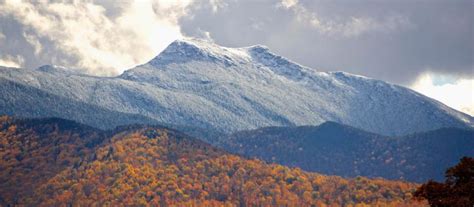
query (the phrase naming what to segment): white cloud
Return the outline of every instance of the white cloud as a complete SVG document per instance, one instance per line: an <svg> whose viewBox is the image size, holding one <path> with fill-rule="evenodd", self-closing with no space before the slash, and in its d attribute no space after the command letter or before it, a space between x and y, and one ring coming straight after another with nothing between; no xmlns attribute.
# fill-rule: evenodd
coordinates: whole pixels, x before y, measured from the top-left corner
<svg viewBox="0 0 474 207"><path fill-rule="evenodd" d="M9 67L17 68L21 68L23 65L24 61L23 57L19 56L14 56L6 55L2 57L0 57L0 66Z"/></svg>
<svg viewBox="0 0 474 207"><path fill-rule="evenodd" d="M126 69L145 62L161 51L174 39L182 37L179 25L177 23L178 18L186 14L186 8L192 1L170 1L166 0L158 1L152 1L138 0L122 6L119 16L108 17L106 10L103 6L91 3L32 3L7 0L0 5L0 16L11 17L20 23L27 32L23 34L27 42L33 46L36 56L43 52L48 53L53 64L85 69L89 73L97 75L116 75ZM54 44L49 49L54 51L43 51L47 49L42 45L42 40L47 40L49 44ZM70 58L61 58L65 55Z"/></svg>
<svg viewBox="0 0 474 207"><path fill-rule="evenodd" d="M210 42L214 42L214 41L212 37L210 32L208 31L203 30L199 28L198 27L195 37L198 38L206 40Z"/></svg>
<svg viewBox="0 0 474 207"><path fill-rule="evenodd" d="M350 38L351 37L356 37L371 32L388 32L397 30L403 28L408 28L412 26L408 18L400 15L394 14L387 15L384 19L379 20L371 17L360 17L352 16L345 20L341 21L336 21L332 19L325 19L317 15L317 13L310 11L296 0L283 0L276 6L291 11L295 16L297 21L310 26L318 30L322 34L330 36L337 36ZM334 19L340 19L339 17Z"/></svg>
<svg viewBox="0 0 474 207"><path fill-rule="evenodd" d="M282 6L287 9L288 9L297 5L298 4L298 0L282 0L280 4Z"/></svg>
<svg viewBox="0 0 474 207"><path fill-rule="evenodd" d="M212 8L212 12L216 12L220 9L224 8L228 6L227 3L223 0L209 0L209 2Z"/></svg>
<svg viewBox="0 0 474 207"><path fill-rule="evenodd" d="M455 109L474 116L474 79L460 79L452 81L453 78L447 77L440 75L429 73L425 73L419 77L415 83L411 87L411 88L427 96L435 99Z"/></svg>
<svg viewBox="0 0 474 207"><path fill-rule="evenodd" d="M41 53L42 49L42 45L39 40L37 36L23 32L23 36L28 43L34 48L34 54L37 56Z"/></svg>

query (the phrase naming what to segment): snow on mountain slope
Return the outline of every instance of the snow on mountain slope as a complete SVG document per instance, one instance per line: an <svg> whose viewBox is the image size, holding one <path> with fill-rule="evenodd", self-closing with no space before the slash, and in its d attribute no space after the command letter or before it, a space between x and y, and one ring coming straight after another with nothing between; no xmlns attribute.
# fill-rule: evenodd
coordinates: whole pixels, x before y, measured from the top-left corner
<svg viewBox="0 0 474 207"><path fill-rule="evenodd" d="M474 117L459 112L409 89L380 81L341 72L319 72L292 62L271 52L265 46L255 46L240 48L226 48L206 41L193 39L176 40L156 57L147 63L128 70L119 76L109 78L88 76L57 69L41 70L19 70L0 68L0 77L34 87L54 94L119 112L143 115L164 123L171 123L177 125L189 125L228 133L240 130L272 126L317 125L325 121L334 121L385 135L402 135L414 132L431 130L443 127L473 127Z"/></svg>
<svg viewBox="0 0 474 207"><path fill-rule="evenodd" d="M126 125L131 123L142 124L151 124L153 125L162 124L150 118L134 114L121 113L86 103L77 101L64 97L55 95L36 88L11 81L0 77L0 83L1 87L0 92L0 114L13 115L17 117L55 117L67 119L72 118L78 122L103 129L113 128L119 125Z"/></svg>

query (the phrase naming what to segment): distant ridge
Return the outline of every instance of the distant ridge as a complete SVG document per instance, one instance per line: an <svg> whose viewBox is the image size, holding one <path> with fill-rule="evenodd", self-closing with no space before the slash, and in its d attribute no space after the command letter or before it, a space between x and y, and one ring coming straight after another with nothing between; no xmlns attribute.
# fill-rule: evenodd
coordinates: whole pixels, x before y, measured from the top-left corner
<svg viewBox="0 0 474 207"><path fill-rule="evenodd" d="M456 163L464 156L474 157L474 129L444 128L426 132L421 132L401 137L388 137L375 134L333 122L326 122L318 126L284 127L270 127L259 129L239 132L232 135L221 138L220 146L229 151L249 157L254 157L279 164L301 168L305 170L348 177L364 176L373 177L382 177L386 179L401 179L416 182L424 182L430 179L443 180L445 169Z"/></svg>

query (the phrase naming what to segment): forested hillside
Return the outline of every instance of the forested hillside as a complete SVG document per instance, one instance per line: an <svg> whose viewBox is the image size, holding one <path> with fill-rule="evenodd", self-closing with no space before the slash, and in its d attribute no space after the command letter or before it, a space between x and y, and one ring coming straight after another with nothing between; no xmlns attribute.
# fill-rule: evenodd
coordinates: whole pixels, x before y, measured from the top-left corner
<svg viewBox="0 0 474 207"><path fill-rule="evenodd" d="M29 195L42 184L46 183L52 177L69 167L77 166L82 162L86 161L94 151L97 144L101 143L105 137L105 132L69 121L55 118L47 119L15 120L6 116L0 116L0 205L15 203L24 196Z"/></svg>
<svg viewBox="0 0 474 207"><path fill-rule="evenodd" d="M288 166L299 167L305 170L327 174L348 177L364 176L373 177L382 177L388 179L401 179L416 182L424 182L430 179L443 180L443 171L450 166L454 165L463 156L474 156L474 131L469 129L445 128L427 132L414 134L401 137L386 137L333 122L327 122L319 126L283 127L271 127L241 132L221 138L221 146L228 151Z"/></svg>
<svg viewBox="0 0 474 207"><path fill-rule="evenodd" d="M290 168L253 159L245 159L239 156L230 154L178 132L162 127L150 127L130 126L106 132L60 119L32 120L18 120L3 116L0 123L0 170L0 187L1 204L45 206L79 205L83 206L100 205L122 206L173 205L179 206L197 204L207 206L267 206L271 205L294 206L354 205L358 204L403 206L416 204L411 199L411 194L418 185L410 183L360 177L351 179L305 172L297 168Z"/></svg>

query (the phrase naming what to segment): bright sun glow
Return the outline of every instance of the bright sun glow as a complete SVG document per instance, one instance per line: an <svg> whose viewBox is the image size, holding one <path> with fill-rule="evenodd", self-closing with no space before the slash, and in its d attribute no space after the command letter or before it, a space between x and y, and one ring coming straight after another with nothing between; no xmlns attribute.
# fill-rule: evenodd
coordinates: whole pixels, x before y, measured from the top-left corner
<svg viewBox="0 0 474 207"><path fill-rule="evenodd" d="M421 93L427 96L435 99L455 109L474 116L474 79L460 79L452 81L446 81L447 78L437 74L426 73L418 78L418 79L411 87L412 89Z"/></svg>

